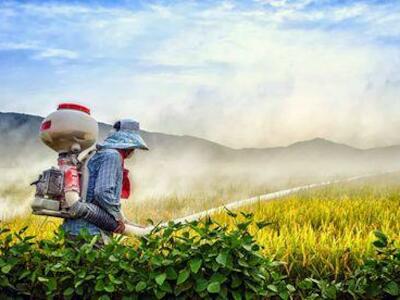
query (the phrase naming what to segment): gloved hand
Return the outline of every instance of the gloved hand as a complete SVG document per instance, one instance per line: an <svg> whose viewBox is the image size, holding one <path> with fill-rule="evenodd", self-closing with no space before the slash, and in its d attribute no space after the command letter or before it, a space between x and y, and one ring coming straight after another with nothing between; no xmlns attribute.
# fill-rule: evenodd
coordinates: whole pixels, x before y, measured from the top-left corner
<svg viewBox="0 0 400 300"><path fill-rule="evenodd" d="M122 220L118 220L120 221L117 221L117 225L118 224L115 230L114 229L114 233L122 234L125 230L125 225L123 221Z"/></svg>

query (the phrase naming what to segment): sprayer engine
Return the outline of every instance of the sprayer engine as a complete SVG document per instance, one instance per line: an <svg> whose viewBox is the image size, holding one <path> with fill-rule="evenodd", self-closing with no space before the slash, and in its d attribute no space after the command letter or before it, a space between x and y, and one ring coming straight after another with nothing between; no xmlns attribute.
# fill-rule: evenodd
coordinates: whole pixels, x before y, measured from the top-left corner
<svg viewBox="0 0 400 300"><path fill-rule="evenodd" d="M38 197L53 199L60 199L63 197L64 175L61 170L57 169L53 167L53 168L46 170L40 175L38 180L32 183L36 185L36 192L35 196Z"/></svg>
<svg viewBox="0 0 400 300"><path fill-rule="evenodd" d="M81 153L95 144L98 134L98 125L95 119L90 116L90 110L83 106L70 103L64 103L59 105L57 111L49 115L42 123L40 129L40 137L43 142L52 149L58 152L58 167L53 167L45 171L39 176L38 180L32 183L36 185L36 189L35 198L31 206L34 214L62 217L68 217L68 211L64 209L80 199L81 195L81 187L84 180L85 173L82 169L83 163L77 158Z"/></svg>

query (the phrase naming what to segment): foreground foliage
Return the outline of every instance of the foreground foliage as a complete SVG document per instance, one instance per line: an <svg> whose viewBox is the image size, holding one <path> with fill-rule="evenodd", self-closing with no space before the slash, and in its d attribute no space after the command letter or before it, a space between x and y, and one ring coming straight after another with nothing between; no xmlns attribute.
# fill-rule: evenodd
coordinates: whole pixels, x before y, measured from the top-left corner
<svg viewBox="0 0 400 300"><path fill-rule="evenodd" d="M53 238L34 242L34 237L25 235L26 228L14 233L4 228L0 232L0 298L67 299L199 299L287 299L291 298L330 299L363 298L372 299L395 298L399 296L400 274L400 250L380 231L375 232L377 240L373 243L377 251L377 257L367 260L345 280L340 281L315 277L291 279L287 278L282 263L271 259L262 254L262 248L248 230L254 226L260 231L270 226L268 222L255 222L253 214L242 213L238 216L232 212L227 212L235 226L221 225L209 219L201 222L192 222L188 224L170 224L165 228L156 227L152 234L141 239L137 245L130 244L128 240L116 239L102 249L96 249L96 238L83 234L78 241L65 240L63 232L56 232Z"/></svg>
<svg viewBox="0 0 400 300"><path fill-rule="evenodd" d="M298 278L312 277L344 280L368 258L377 256L372 243L375 238L373 233L376 229L384 232L393 239L400 241L400 175L344 184L338 184L293 195L274 201L256 204L242 209L253 213L256 221L266 219L272 223L260 232L255 224L249 226L249 230L255 238L257 243L263 246L261 254L283 262L284 274L294 281ZM213 197L210 205L199 194L197 198L190 194L185 197L167 197L157 201L129 201L124 203L124 210L134 222L143 223L149 215L157 215L156 221L172 219L196 212L220 203ZM29 225L27 234L35 236L38 240L51 239L62 219L38 216L25 216L8 220L7 226L14 232ZM217 222L234 227L234 220L224 214L212 216ZM224 190L218 192L216 198L226 192L230 200L237 199L233 192ZM259 194L264 191L254 191ZM191 205L195 202L196 206Z"/></svg>

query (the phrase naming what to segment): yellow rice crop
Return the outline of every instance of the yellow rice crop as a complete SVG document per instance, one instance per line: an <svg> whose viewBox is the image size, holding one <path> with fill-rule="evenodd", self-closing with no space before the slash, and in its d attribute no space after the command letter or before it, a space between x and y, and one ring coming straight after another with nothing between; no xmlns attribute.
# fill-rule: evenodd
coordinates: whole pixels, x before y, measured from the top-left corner
<svg viewBox="0 0 400 300"><path fill-rule="evenodd" d="M253 226L252 230L259 242L265 247L264 253L285 262L288 274L304 273L339 276L344 275L365 257L375 255L371 243L374 239L373 230L381 230L393 239L400 241L400 191L397 187L343 186L333 186L292 196L282 199L256 205L243 209L254 213L256 220L269 220L272 224L261 231L257 231ZM232 218L222 214L215 218L221 223L232 223Z"/></svg>

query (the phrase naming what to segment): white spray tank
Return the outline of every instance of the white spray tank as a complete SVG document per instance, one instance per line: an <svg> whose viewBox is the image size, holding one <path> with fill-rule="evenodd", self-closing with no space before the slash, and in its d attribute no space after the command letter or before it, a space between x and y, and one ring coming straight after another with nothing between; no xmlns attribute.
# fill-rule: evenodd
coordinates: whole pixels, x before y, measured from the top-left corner
<svg viewBox="0 0 400 300"><path fill-rule="evenodd" d="M80 170L81 164L78 159L78 154L94 145L98 136L98 126L97 122L90 114L90 110L86 107L78 104L70 103L63 103L58 106L57 110L44 119L40 128L40 137L43 143L58 153L58 168L53 168L44 171L36 182L36 193L32 208L34 214L62 217L69 216L64 208L69 206L80 199L81 187L81 177Z"/></svg>
<svg viewBox="0 0 400 300"><path fill-rule="evenodd" d="M85 150L94 145L98 137L98 123L90 114L90 109L81 105L70 103L63 103L58 106L58 109L43 120L40 130L40 138L47 146L59 153L78 152Z"/></svg>

